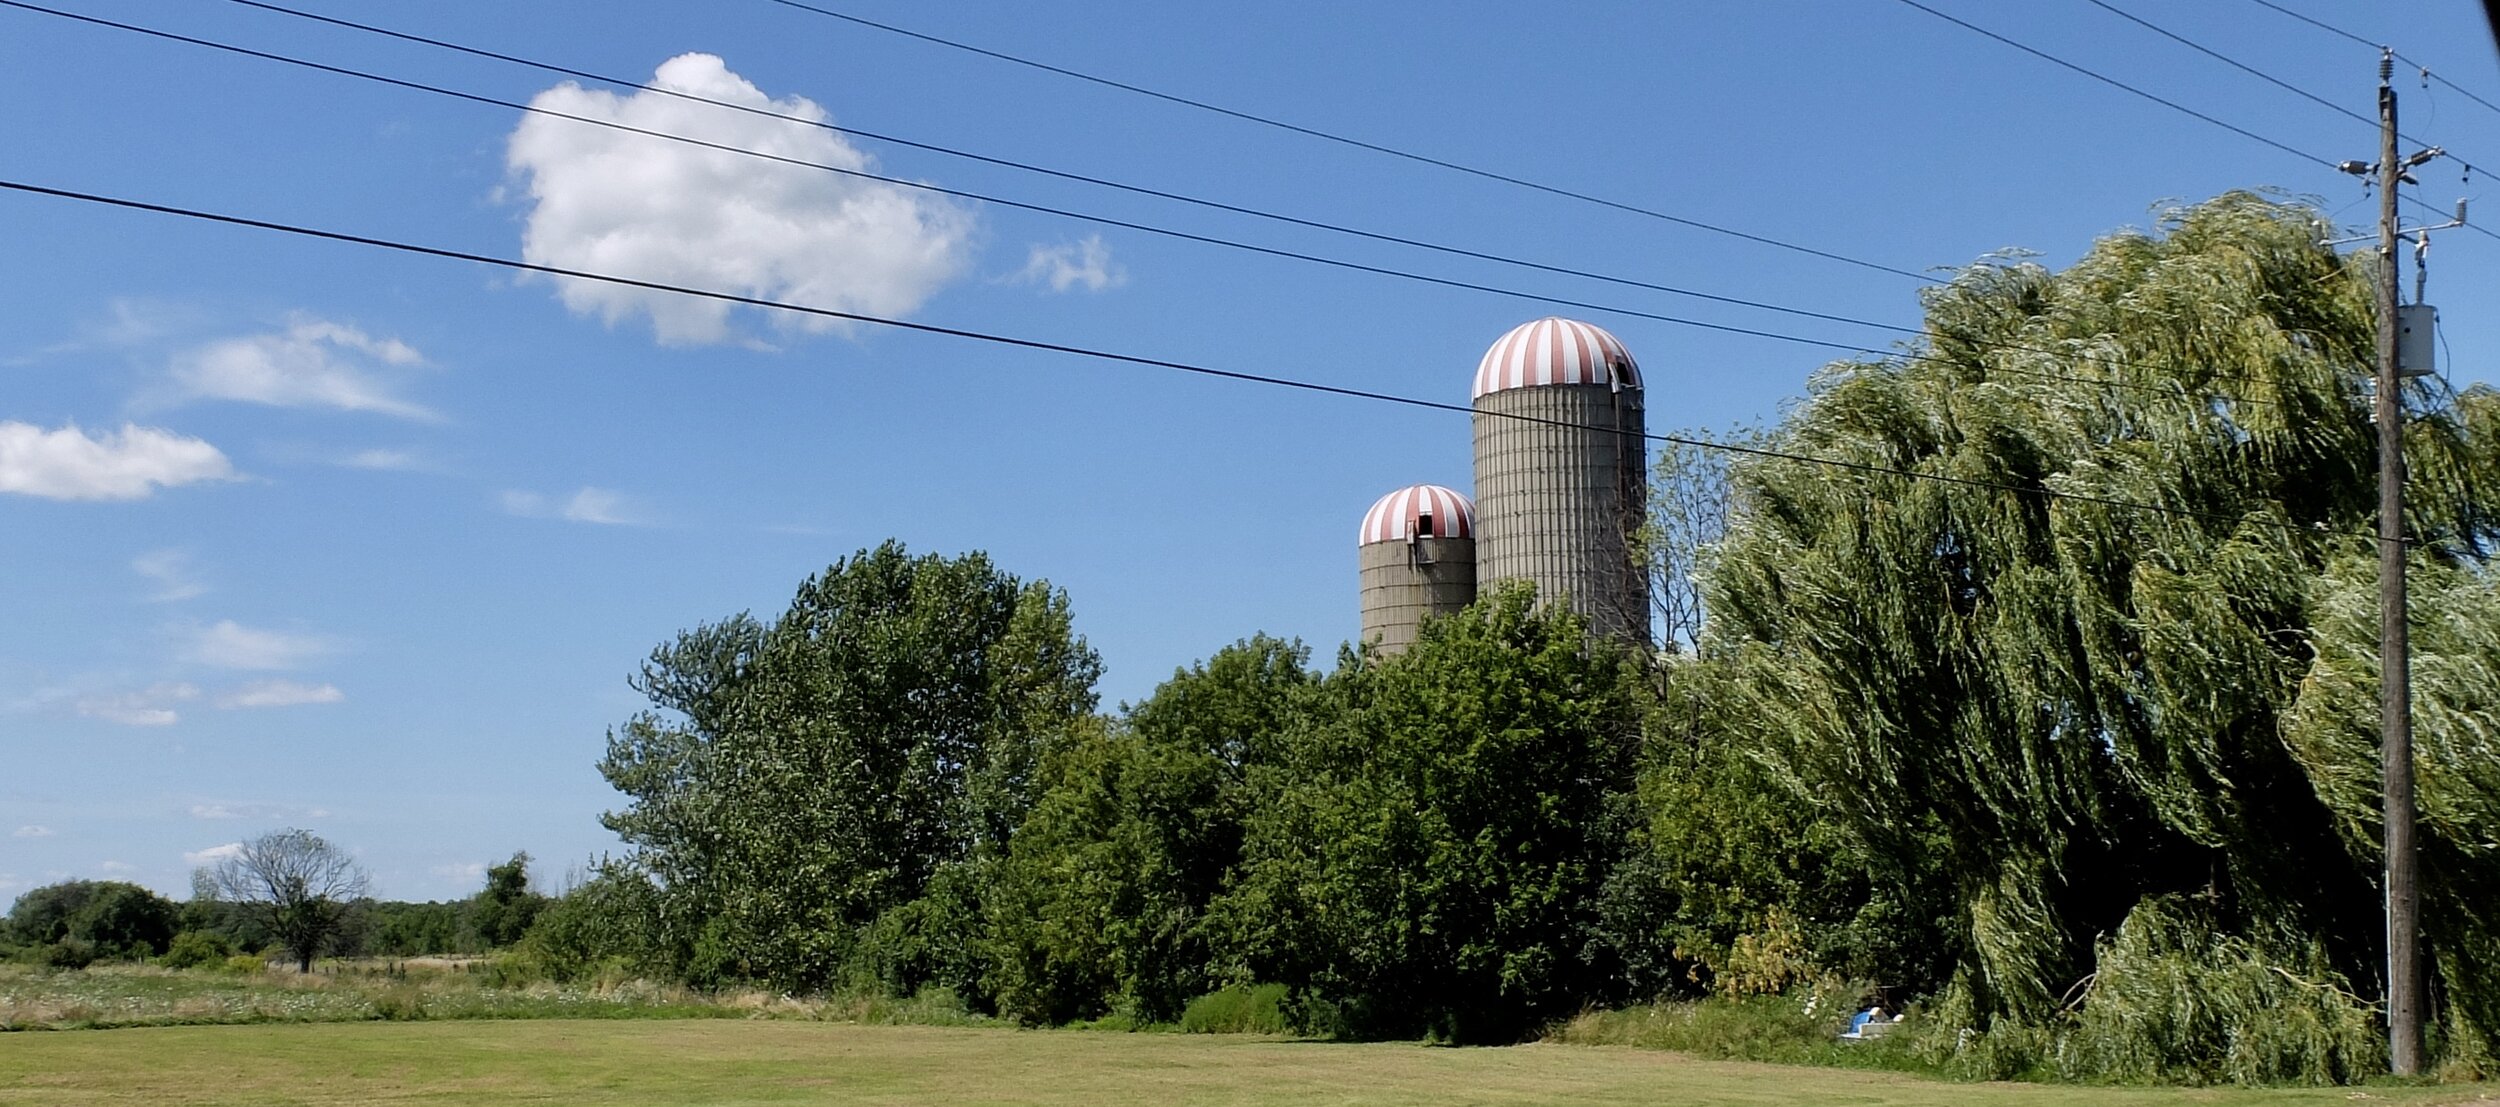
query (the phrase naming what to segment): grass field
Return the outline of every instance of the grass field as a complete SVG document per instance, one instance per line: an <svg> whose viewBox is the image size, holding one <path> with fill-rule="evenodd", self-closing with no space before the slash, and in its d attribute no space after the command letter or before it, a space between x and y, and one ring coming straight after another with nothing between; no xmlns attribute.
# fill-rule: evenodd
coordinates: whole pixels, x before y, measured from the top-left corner
<svg viewBox="0 0 2500 1107"><path fill-rule="evenodd" d="M1631 1048L1554 1045L1460 1049L1401 1044L1344 1045L1224 1036L1031 1031L748 1020L595 1021L551 1020L198 1026L0 1034L0 1105L576 1103L651 1105L1016 1103L1039 1104L1726 1104L1979 1105L2104 1107L2122 1104L2455 1104L2487 1099L2482 1088L2164 1089L1941 1083L1891 1074L1708 1061Z"/></svg>

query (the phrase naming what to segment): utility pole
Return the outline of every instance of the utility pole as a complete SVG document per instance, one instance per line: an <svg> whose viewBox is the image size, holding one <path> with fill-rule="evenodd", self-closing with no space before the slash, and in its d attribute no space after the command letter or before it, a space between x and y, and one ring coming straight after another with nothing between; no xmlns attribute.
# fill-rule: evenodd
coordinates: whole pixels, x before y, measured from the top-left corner
<svg viewBox="0 0 2500 1107"><path fill-rule="evenodd" d="M2378 319L2375 413L2379 458L2379 516L2383 810L2387 947L2387 1006L2391 1070L2400 1077L2419 1074L2422 1059L2421 998L2414 775L2410 722L2409 652L2404 521L2403 409L2398 354L2398 191L2407 169L2398 159L2397 98L2392 86L2392 51L2383 51L2380 67L2379 107L2382 132L2377 170L2380 198Z"/></svg>

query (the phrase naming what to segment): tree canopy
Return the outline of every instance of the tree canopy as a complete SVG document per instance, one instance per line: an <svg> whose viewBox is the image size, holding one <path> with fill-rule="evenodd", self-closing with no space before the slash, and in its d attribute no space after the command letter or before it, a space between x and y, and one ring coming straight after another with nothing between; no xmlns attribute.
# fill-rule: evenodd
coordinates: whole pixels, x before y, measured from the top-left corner
<svg viewBox="0 0 2500 1107"><path fill-rule="evenodd" d="M961 883L941 879L948 868L999 856L1029 807L1039 751L1092 710L1099 659L1071 629L1065 593L1000 572L983 554L914 556L890 542L837 562L801 586L788 609L766 624L744 614L686 631L654 651L634 683L655 706L611 733L601 771L631 802L603 820L633 848L632 861L658 881L668 938L697 977L734 976L797 986L822 986L846 963L861 929L886 912Z"/></svg>
<svg viewBox="0 0 2500 1107"><path fill-rule="evenodd" d="M2371 603L2375 465L2368 387L2375 335L2370 260L2320 246L2330 228L2310 209L2237 193L2168 215L2162 233L2113 235L2064 273L2029 264L1982 264L1927 295L1927 329L1913 356L1831 366L1776 436L1781 449L1865 466L1854 471L1768 458L1737 467L1738 510L1710 574L1708 651L1742 673L1735 692L1770 763L1839 819L1887 872L1948 872L1956 915L1949 1003L1983 1033L1999 1019L2031 1024L2117 996L2105 936L2224 968L2236 959L2273 967L2313 989L2374 994L2382 986L2377 802L2374 632L2353 610ZM2495 792L2472 713L2487 695L2488 631L2426 635L2421 656L2421 773L2440 796L2423 828L2437 878L2426 906L2451 994L2493 994L2467 954L2487 948ZM2477 603L2495 515L2493 395L2479 389L2451 398L2409 385L2410 533L2429 592ZM2312 1073L2367 1072L2376 1065L2367 1034L2345 1034ZM2451 1031L2479 1041L2500 1025L2475 1013Z"/></svg>
<svg viewBox="0 0 2500 1107"><path fill-rule="evenodd" d="M260 924L296 960L299 971L309 971L314 959L353 932L350 913L366 893L370 878L348 853L304 829L289 829L265 834L241 844L240 849L214 866L210 885L221 900L234 904Z"/></svg>

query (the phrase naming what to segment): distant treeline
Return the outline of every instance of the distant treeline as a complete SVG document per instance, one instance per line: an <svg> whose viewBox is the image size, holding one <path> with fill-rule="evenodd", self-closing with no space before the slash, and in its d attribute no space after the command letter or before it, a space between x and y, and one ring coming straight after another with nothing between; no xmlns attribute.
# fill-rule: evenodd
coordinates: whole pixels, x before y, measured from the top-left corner
<svg viewBox="0 0 2500 1107"><path fill-rule="evenodd" d="M280 944L259 912L204 892L178 902L129 882L74 880L38 887L18 897L0 928L0 954L31 963L73 968L101 961L152 960L186 968L236 955L275 953ZM330 955L398 957L483 954L511 946L521 938L550 897L530 890L526 854L489 868L485 888L465 899L445 902L408 902L362 899L346 905L342 925L325 946Z"/></svg>

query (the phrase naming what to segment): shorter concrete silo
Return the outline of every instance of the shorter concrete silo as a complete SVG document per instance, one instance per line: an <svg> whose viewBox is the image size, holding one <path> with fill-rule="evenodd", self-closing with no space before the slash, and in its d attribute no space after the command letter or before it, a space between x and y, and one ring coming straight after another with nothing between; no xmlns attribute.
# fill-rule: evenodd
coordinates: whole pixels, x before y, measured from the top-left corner
<svg viewBox="0 0 2500 1107"><path fill-rule="evenodd" d="M1475 508L1469 498L1451 489L1429 484L1402 488L1379 499L1365 515L1358 539L1358 554L1362 641L1376 644L1383 655L1395 655L1413 644L1424 618L1455 613L1473 602L1476 593Z"/></svg>

